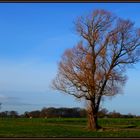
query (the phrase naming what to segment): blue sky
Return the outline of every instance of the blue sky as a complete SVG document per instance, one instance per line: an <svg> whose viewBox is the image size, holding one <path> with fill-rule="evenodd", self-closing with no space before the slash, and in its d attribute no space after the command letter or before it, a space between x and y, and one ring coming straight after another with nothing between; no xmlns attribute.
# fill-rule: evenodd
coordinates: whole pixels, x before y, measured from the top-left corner
<svg viewBox="0 0 140 140"><path fill-rule="evenodd" d="M77 16L85 15L95 9L106 9L123 18L128 18L133 21L134 21L136 26L140 28L140 4L138 3L94 3L0 3L0 102L2 103L2 107L1 111L8 110L15 110L21 113L28 111L40 109L44 107L84 107L84 102L79 102L74 98L68 95L67 95L53 91L50 87L51 81L55 77L57 70L57 64L59 61L62 54L66 48L70 48L74 46L79 40L79 38L75 32L73 23ZM140 115L140 90L139 86L140 80L140 63L135 65L135 69L128 69L127 73L128 77L128 80L124 88L123 93L111 99L107 98L105 100L102 104L110 111L116 110L122 113L131 113L135 114Z"/></svg>

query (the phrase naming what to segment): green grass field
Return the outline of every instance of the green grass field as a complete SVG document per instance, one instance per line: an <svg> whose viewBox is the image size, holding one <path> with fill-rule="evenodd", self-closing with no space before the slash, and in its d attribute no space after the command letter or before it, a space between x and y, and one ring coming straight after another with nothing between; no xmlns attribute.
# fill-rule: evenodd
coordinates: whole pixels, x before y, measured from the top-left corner
<svg viewBox="0 0 140 140"><path fill-rule="evenodd" d="M109 118L99 119L99 124L105 129L94 132L90 131L86 129L86 121L88 121L84 118L51 118L47 119L43 118L31 118L33 119L25 118L0 118L0 137L140 137L140 119L136 118L127 119L121 118L113 118L115 119Z"/></svg>

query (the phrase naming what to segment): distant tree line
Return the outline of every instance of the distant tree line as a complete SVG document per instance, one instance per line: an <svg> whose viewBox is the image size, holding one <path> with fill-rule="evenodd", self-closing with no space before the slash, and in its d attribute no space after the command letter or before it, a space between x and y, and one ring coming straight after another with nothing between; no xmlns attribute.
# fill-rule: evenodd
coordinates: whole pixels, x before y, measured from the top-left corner
<svg viewBox="0 0 140 140"><path fill-rule="evenodd" d="M5 117L8 118L6 117L15 118L20 117L20 116L17 111L2 111L4 112L0 112L0 117Z"/></svg>
<svg viewBox="0 0 140 140"><path fill-rule="evenodd" d="M105 108L101 109L98 113L98 117L101 118L131 118L140 117L140 116L133 115L130 113L126 114L122 114L118 112L115 111L115 110L111 112L110 112L106 109Z"/></svg>
<svg viewBox="0 0 140 140"><path fill-rule="evenodd" d="M57 117L72 117L70 118L75 117L86 117L86 113L85 109L77 108L57 108L51 107L49 108L44 108L40 111L38 110L29 112L25 112L23 115L25 117L31 117L36 118L41 117L45 118L44 117L48 118Z"/></svg>
<svg viewBox="0 0 140 140"><path fill-rule="evenodd" d="M79 108L57 108L51 107L47 108L45 107L41 110L36 110L28 112L27 111L22 114L18 114L18 112L16 111L6 111L0 112L0 117L3 118L3 117L10 118L52 118L57 117L62 118L60 117L64 118L68 117L73 118L77 117L78 118L82 118L87 116L87 113L85 109ZM98 113L98 117L101 118L131 118L140 117L140 116L133 115L130 113L126 114L122 114L118 112L114 111L113 112L109 112L107 109L103 108L104 109L100 109Z"/></svg>

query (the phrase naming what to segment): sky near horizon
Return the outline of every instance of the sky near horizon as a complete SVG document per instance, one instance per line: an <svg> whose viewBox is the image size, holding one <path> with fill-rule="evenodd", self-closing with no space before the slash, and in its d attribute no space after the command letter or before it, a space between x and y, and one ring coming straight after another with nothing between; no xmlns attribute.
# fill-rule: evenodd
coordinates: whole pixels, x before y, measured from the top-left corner
<svg viewBox="0 0 140 140"><path fill-rule="evenodd" d="M57 70L57 64L66 48L70 48L74 46L79 41L79 37L77 35L74 30L74 26L73 22L78 16L85 15L89 13L95 9L104 9L112 12L118 16L127 19L129 19L135 22L135 26L140 27L140 3L0 3L0 101L2 105L1 111L10 110L15 110L21 113L26 112L24 111L39 110L45 107L84 107L84 102L79 102L73 97L54 91L50 88L51 80L55 77ZM105 107L110 111L116 110L122 113L130 113L140 115L140 85L139 87L140 79L140 63L136 64L134 69L128 69L127 72L128 80L123 90L123 94L119 94L111 99L108 98L101 104Z"/></svg>

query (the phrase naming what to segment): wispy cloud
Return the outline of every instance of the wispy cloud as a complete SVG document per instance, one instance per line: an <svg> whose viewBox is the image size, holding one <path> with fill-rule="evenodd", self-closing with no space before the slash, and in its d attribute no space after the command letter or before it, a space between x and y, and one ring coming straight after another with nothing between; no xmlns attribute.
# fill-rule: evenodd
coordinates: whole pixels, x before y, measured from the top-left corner
<svg viewBox="0 0 140 140"><path fill-rule="evenodd" d="M56 70L55 65L50 63L42 64L35 63L29 62L25 62L21 64L17 63L16 65L15 62L12 66L12 62L9 62L9 64L6 64L0 63L0 91L26 91L45 92L48 88L48 86L51 81L55 75L56 74Z"/></svg>

